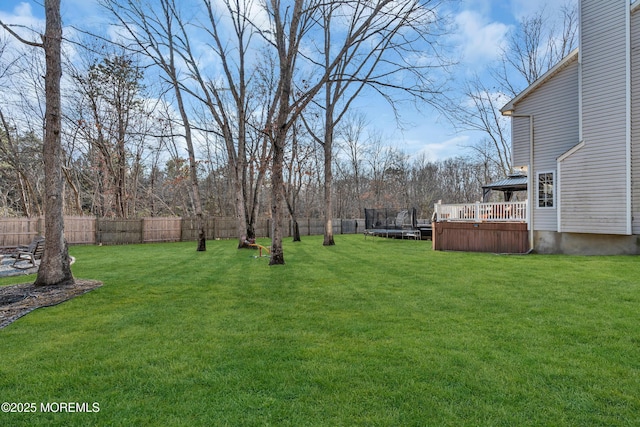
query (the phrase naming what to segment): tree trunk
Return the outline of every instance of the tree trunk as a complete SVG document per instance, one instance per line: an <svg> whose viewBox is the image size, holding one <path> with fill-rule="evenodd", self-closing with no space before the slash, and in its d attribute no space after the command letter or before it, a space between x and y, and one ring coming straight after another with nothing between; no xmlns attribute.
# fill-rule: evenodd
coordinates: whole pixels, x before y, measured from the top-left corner
<svg viewBox="0 0 640 427"><path fill-rule="evenodd" d="M198 230L198 234L197 251L206 251L206 230L199 186L197 178L195 156L191 142L187 143L190 161L190 174L193 197L194 198L193 203L195 207L196 219L196 223Z"/></svg>
<svg viewBox="0 0 640 427"><path fill-rule="evenodd" d="M323 246L331 246L335 245L332 221L333 214L332 191L332 184L333 180L332 169L332 153L333 131L333 112L332 108L327 108L325 129L324 148L324 208L325 222Z"/></svg>
<svg viewBox="0 0 640 427"><path fill-rule="evenodd" d="M46 71L45 80L46 102L45 135L43 146L45 181L45 248L36 280L34 285L63 285L73 283L74 279L71 272L67 246L64 237L63 200L62 193L63 187L61 137L61 104L60 93L61 69L61 47L62 31L60 9L60 0L45 0L46 28L44 38L44 47L46 59Z"/></svg>
<svg viewBox="0 0 640 427"><path fill-rule="evenodd" d="M271 229L272 242L271 249L270 265L281 265L285 263L282 243L283 198L283 176L284 150L286 134L286 130L279 130L280 135L276 136L276 140L274 144L272 167L272 189L271 212L272 216Z"/></svg>
<svg viewBox="0 0 640 427"><path fill-rule="evenodd" d="M172 79L178 106L184 127L185 133L185 140L187 147L189 162L189 172L193 201L196 217L196 224L198 231L197 251L206 251L206 229L202 205L202 200L200 192L200 187L197 174L197 167L190 123L186 110L182 96L182 92L178 81L176 75L173 59L173 49L171 52L171 61L170 74Z"/></svg>
<svg viewBox="0 0 640 427"><path fill-rule="evenodd" d="M126 179L126 155L124 139L124 135L120 135L119 141L117 143L117 164L116 191L117 211L117 215L122 218L128 218L127 206Z"/></svg>
<svg viewBox="0 0 640 427"><path fill-rule="evenodd" d="M66 180L73 194L73 202L75 213L82 216L82 205L79 191L78 186L74 183L72 178L67 168L63 168L63 172Z"/></svg>
<svg viewBox="0 0 640 427"><path fill-rule="evenodd" d="M250 225L247 216L247 211L245 201L244 178L244 161L238 155L238 158L233 166L234 173L235 209L236 226L238 238L238 249L248 248L248 241L255 238L255 233L253 229Z"/></svg>
<svg viewBox="0 0 640 427"><path fill-rule="evenodd" d="M206 251L206 239L205 222L203 217L203 213L201 211L198 213L196 213L196 224L198 231L198 238L197 251Z"/></svg>
<svg viewBox="0 0 640 427"><path fill-rule="evenodd" d="M29 199L27 195L26 187L25 183L27 182L20 172L17 172L17 181L19 189L18 189L20 197L21 203L23 205L24 213L25 217L31 217L31 208Z"/></svg>
<svg viewBox="0 0 640 427"><path fill-rule="evenodd" d="M256 224L260 208L260 192L266 177L267 164L268 164L271 153L269 146L268 138L265 137L263 141L259 162L257 177L254 182L250 185L251 199L247 198L245 206L247 209L247 237L256 238ZM253 171L250 172L253 176Z"/></svg>
<svg viewBox="0 0 640 427"><path fill-rule="evenodd" d="M293 242L301 242L301 237L300 233L299 226L295 209L295 202L289 199L294 198L287 195L285 195L286 202L289 213L291 217L293 229L292 231L293 237Z"/></svg>
<svg viewBox="0 0 640 427"><path fill-rule="evenodd" d="M299 224L296 218L292 218L293 228L293 242L299 242L301 241L301 237L300 233Z"/></svg>

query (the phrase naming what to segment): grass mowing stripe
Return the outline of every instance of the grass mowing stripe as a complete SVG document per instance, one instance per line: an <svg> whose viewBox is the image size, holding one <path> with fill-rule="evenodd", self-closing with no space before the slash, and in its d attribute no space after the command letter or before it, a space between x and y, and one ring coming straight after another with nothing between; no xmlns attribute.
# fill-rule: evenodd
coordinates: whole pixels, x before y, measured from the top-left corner
<svg viewBox="0 0 640 427"><path fill-rule="evenodd" d="M432 252L430 242L366 239L361 236L336 236L337 246L323 248L321 237L304 237L302 242L285 242L285 266L268 267L268 258L254 258L258 251L235 250L236 241L209 241L206 253L196 253L194 243L155 244L114 247L72 247L74 276L103 280L105 286L59 306L39 309L0 332L0 354L12 362L0 368L0 388L5 401L86 400L101 402L100 414L4 414L12 425L84 425L89 424L244 425L632 425L640 423L640 363L637 355L640 285L636 257L503 256L484 254Z"/></svg>

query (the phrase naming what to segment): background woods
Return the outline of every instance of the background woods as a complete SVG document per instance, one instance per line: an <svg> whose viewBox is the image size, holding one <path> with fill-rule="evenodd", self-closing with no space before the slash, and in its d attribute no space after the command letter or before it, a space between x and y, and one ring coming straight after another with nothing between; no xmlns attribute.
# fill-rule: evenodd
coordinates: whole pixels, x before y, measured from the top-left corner
<svg viewBox="0 0 640 427"><path fill-rule="evenodd" d="M360 217L365 206L417 206L426 217L433 202L449 192L450 179L425 172L453 166L464 170L452 175L468 176L478 169L473 158L438 161L412 157L385 145L385 135L355 115L347 115L354 100L370 87L394 105L408 99L432 101L436 79L427 75L427 67L445 66L435 53L428 63L397 62L398 53L429 47L443 30L432 12L437 5L429 1L412 2L397 8L389 2L291 2L293 9L281 2L194 1L190 10L171 0L148 2L103 0L120 35L115 42L86 35L72 43L64 58L62 151L64 179L64 214L113 218L131 218L165 216L232 216L238 218L238 235L254 236L256 217L275 214L270 207L274 186L281 186L286 213L293 218ZM5 37L0 40L0 77L6 101L0 108L0 175L0 209L4 216L37 216L43 213L42 139L44 102L37 72L43 58L11 43ZM395 96L392 81L397 75L407 81L403 96ZM201 60L203 42L219 67ZM299 52L315 44L310 40L324 40L316 52ZM200 20L193 17L193 6L206 12ZM474 185L482 184L486 176L468 180ZM290 40L287 31L298 31L297 40ZM378 39L376 46L369 43L370 36ZM451 184L460 189L470 182ZM341 46L334 54L328 46Z"/></svg>
<svg viewBox="0 0 640 427"><path fill-rule="evenodd" d="M275 264L282 262L279 224L286 219L325 218L325 244L333 244L331 218L361 218L365 207L417 207L420 218L429 218L435 201L470 202L481 199L481 185L511 172L508 131L496 108L564 55L575 45L575 10L564 8L561 22L547 24L543 10L525 19L513 29L503 54L493 66L491 82L471 75L455 96L450 96L448 83L453 73L454 55L443 41L451 30L446 2L428 0L401 2L386 0L369 1L193 0L188 1L100 0L110 30L105 34L74 27L65 34L62 57L61 193L63 214L121 219L166 216L197 217L199 250L205 250L205 217L234 217L239 247L256 234L257 218L272 217ZM9 34L24 31L32 40L39 30L10 24L0 34L0 91L4 101L0 107L0 215L36 217L44 213L45 187L42 147L45 135L44 52L15 42ZM461 148L459 156L439 160L398 148L401 129L411 126L402 117L407 109L423 114L445 114L460 128L474 130L482 136L477 142ZM359 108L366 97L390 105L397 123L371 123Z"/></svg>

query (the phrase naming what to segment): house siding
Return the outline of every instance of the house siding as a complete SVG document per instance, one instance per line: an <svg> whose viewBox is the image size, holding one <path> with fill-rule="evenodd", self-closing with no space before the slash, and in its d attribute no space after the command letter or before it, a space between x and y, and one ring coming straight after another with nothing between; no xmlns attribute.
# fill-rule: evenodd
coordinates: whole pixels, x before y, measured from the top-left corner
<svg viewBox="0 0 640 427"><path fill-rule="evenodd" d="M514 113L518 115L533 115L534 141L534 170L530 171L534 184L531 203L535 230L557 231L557 208L536 208L536 185L537 173L544 172L556 172L556 194L557 192L557 158L579 142L578 68L578 63L577 59L564 68L517 104ZM525 117L515 117L512 124L512 141L515 166L528 166L530 161L529 154L529 119ZM556 197L556 207L558 201Z"/></svg>
<svg viewBox="0 0 640 427"><path fill-rule="evenodd" d="M626 16L629 5L628 0L610 0L605 2L593 0L582 0L581 5L581 20L582 24L580 54L582 97L582 138L585 146L565 159L560 165L561 231L581 233L627 234L629 222L628 192L629 188L627 165L628 147L627 143L628 121L627 96L629 88L627 69L627 35Z"/></svg>
<svg viewBox="0 0 640 427"><path fill-rule="evenodd" d="M637 8L631 16L631 144L632 166L631 172L632 176L632 230L633 234L640 234L640 51L640 12Z"/></svg>
<svg viewBox="0 0 640 427"><path fill-rule="evenodd" d="M530 129L530 119L526 117L514 117L511 122L512 130L512 164L516 167L523 167L528 165L529 161Z"/></svg>

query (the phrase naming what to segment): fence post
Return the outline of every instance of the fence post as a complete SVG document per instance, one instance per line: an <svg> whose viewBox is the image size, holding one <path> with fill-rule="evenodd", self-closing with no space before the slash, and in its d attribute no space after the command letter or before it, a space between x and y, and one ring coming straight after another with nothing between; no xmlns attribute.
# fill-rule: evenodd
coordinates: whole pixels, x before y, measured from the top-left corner
<svg viewBox="0 0 640 427"><path fill-rule="evenodd" d="M475 206L475 221L477 222L481 222L480 206L480 202L478 201L476 201Z"/></svg>

